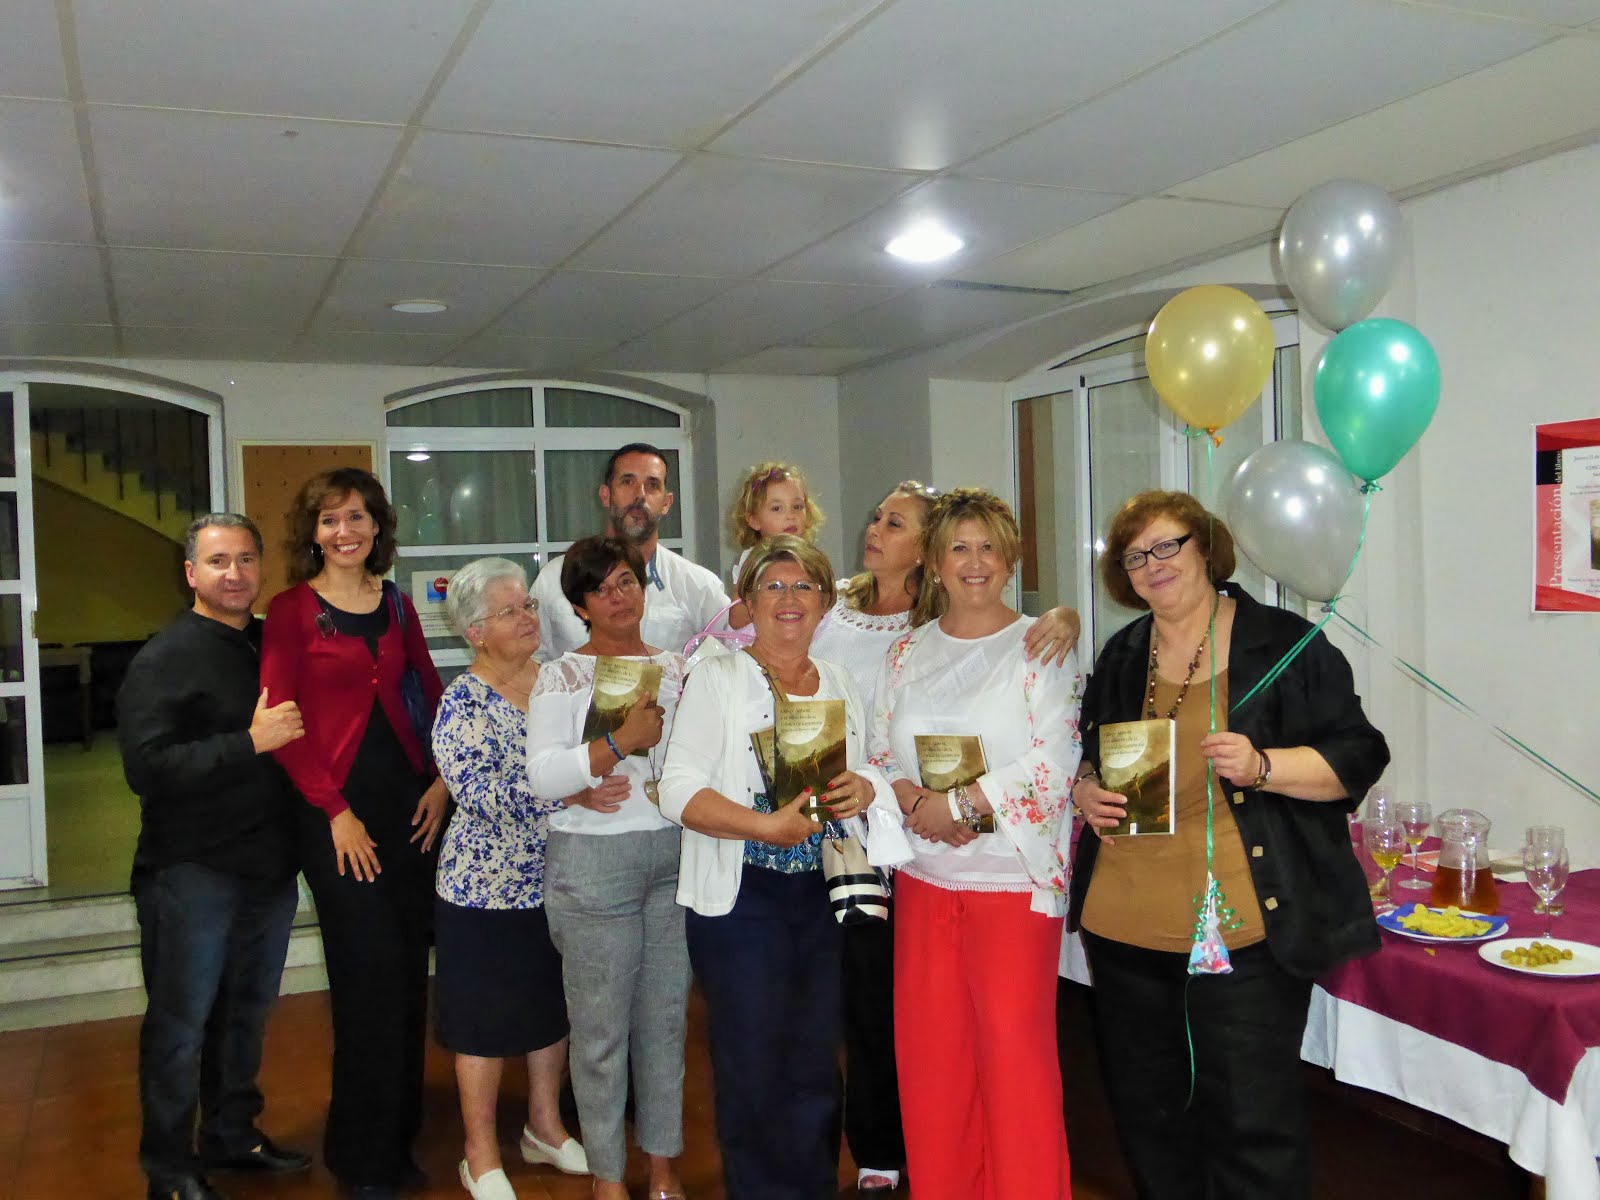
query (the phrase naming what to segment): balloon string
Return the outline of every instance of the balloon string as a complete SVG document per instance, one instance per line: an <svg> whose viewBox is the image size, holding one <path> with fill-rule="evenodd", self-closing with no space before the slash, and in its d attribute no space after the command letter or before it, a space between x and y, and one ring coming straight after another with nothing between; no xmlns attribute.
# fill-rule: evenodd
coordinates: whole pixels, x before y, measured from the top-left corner
<svg viewBox="0 0 1600 1200"><path fill-rule="evenodd" d="M1340 614L1329 614L1338 616L1342 623L1361 637L1370 646L1388 655L1393 663L1411 680L1444 700L1457 710L1488 726L1497 738L1570 786L1594 803L1600 804L1600 794L1584 784L1523 741L1502 727L1494 724L1464 701L1413 664L1389 651L1369 633Z"/></svg>

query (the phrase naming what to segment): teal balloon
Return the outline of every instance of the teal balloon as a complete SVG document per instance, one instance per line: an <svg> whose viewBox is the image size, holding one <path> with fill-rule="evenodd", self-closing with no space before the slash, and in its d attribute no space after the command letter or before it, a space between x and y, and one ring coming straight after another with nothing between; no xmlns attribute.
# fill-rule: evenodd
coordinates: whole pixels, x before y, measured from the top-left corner
<svg viewBox="0 0 1600 1200"><path fill-rule="evenodd" d="M1437 410L1441 384L1439 361L1428 340L1411 325L1389 318L1375 318L1355 323L1338 334L1326 348L1314 376L1315 405L1323 430L1340 458L1353 474L1369 482L1386 475L1421 438Z"/></svg>

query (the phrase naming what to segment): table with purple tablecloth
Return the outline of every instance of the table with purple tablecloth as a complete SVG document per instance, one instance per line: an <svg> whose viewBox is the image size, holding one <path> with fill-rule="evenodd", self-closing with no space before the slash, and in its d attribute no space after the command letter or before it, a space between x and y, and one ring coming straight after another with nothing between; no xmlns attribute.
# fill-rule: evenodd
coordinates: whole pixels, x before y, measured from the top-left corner
<svg viewBox="0 0 1600 1200"><path fill-rule="evenodd" d="M1532 1173L1545 1176L1550 1200L1600 1200L1600 989L1600 978L1537 976L1505 970L1480 958L1478 945L1425 944L1385 931L1380 952L1340 967L1319 980L1302 1054L1309 1060L1333 1068L1339 1079L1379 1091L1439 1113L1507 1144L1511 1158ZM1565 909L1551 928L1554 938L1600 944L1600 869L1574 873L1563 898ZM1524 883L1500 883L1500 912L1509 919L1508 937L1541 937L1545 918L1532 913L1533 895ZM1427 900L1428 892L1394 889L1401 907ZM1409 867L1401 867L1396 879L1408 877Z"/></svg>

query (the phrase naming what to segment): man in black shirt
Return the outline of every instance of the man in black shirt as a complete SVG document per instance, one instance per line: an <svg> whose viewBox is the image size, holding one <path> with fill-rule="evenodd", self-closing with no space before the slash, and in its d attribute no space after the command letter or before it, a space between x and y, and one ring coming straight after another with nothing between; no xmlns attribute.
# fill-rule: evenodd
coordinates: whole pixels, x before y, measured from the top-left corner
<svg viewBox="0 0 1600 1200"><path fill-rule="evenodd" d="M141 959L148 1006L140 1031L141 1162L152 1200L221 1200L202 1174L206 1167L277 1172L305 1169L309 1156L279 1148L255 1127L264 1102L256 1083L266 1016L278 992L297 898L292 833L293 791L269 752L304 734L296 703L273 705L259 686L260 623L250 611L260 589L262 538L252 521L233 514L209 514L190 525L185 546L185 572L195 596L193 608L155 636L134 658L118 696L119 739L126 779L140 798L141 824L131 881L142 935ZM193 1132L199 1111L199 1147Z"/></svg>

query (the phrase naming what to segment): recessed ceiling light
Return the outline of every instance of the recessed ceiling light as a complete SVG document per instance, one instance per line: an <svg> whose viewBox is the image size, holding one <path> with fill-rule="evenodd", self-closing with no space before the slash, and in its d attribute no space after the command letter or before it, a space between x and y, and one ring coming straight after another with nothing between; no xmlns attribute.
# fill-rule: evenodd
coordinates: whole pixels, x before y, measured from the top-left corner
<svg viewBox="0 0 1600 1200"><path fill-rule="evenodd" d="M935 262L954 255L965 246L964 240L936 222L929 221L915 226L890 241L885 248L888 253L904 260L919 263Z"/></svg>
<svg viewBox="0 0 1600 1200"><path fill-rule="evenodd" d="M445 311L449 307L447 303L438 300L418 298L393 302L389 306L393 311L410 314L433 314Z"/></svg>
<svg viewBox="0 0 1600 1200"><path fill-rule="evenodd" d="M430 454L424 451L413 451L406 455L407 460L413 462L425 462L430 461Z"/></svg>

